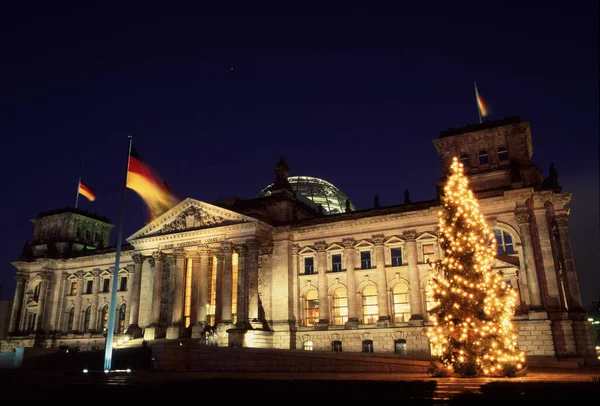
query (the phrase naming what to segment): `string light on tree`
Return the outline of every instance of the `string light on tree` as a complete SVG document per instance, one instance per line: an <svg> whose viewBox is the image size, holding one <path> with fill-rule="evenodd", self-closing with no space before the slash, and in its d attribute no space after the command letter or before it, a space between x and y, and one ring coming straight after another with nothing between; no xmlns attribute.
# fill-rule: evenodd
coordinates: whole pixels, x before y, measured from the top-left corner
<svg viewBox="0 0 600 406"><path fill-rule="evenodd" d="M517 332L512 320L517 302L517 293L512 287L505 283L501 274L491 271L496 250L494 234L490 231L484 217L480 212L478 202L469 187L467 178L463 172L463 165L454 156L450 175L444 188L443 209L439 213L440 245L444 253L444 259L435 264L437 277L431 278L427 291L428 297L436 305L429 311L433 326L428 328L427 336L440 357L445 372L454 372L464 376L487 375L515 376L525 371L524 353L518 349Z"/></svg>

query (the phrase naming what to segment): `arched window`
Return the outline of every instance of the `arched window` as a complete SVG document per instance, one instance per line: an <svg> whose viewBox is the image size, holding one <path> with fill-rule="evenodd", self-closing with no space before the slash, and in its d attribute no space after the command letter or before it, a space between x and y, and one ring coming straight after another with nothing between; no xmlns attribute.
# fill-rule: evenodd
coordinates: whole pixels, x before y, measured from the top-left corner
<svg viewBox="0 0 600 406"><path fill-rule="evenodd" d="M102 310L101 319L101 323L102 331L105 332L107 331L108 323L108 317L109 309L108 305L105 305Z"/></svg>
<svg viewBox="0 0 600 406"><path fill-rule="evenodd" d="M69 332L73 331L74 312L74 308L73 306L70 310L68 315L67 330Z"/></svg>
<svg viewBox="0 0 600 406"><path fill-rule="evenodd" d="M395 353L398 354L403 354L403 355L407 354L407 346L406 339L398 339L396 340L395 341Z"/></svg>
<svg viewBox="0 0 600 406"><path fill-rule="evenodd" d="M118 317L118 330L121 334L125 332L125 323L126 309L126 305L124 302L120 307Z"/></svg>
<svg viewBox="0 0 600 406"><path fill-rule="evenodd" d="M362 343L362 352L365 353L372 353L374 352L373 341L371 340L363 340Z"/></svg>
<svg viewBox="0 0 600 406"><path fill-rule="evenodd" d="M394 315L394 322L408 322L411 316L410 309L409 294L409 290L407 285L403 283L398 283L394 286L393 291Z"/></svg>
<svg viewBox="0 0 600 406"><path fill-rule="evenodd" d="M84 321L83 330L87 332L90 328L91 309L91 306L88 306L85 311L84 316Z"/></svg>
<svg viewBox="0 0 600 406"><path fill-rule="evenodd" d="M513 240L510 234L504 231L500 230L495 230L496 243L497 247L497 255L505 255L514 254Z"/></svg>
<svg viewBox="0 0 600 406"><path fill-rule="evenodd" d="M363 298L363 324L373 324L377 322L378 316L378 308L377 291L376 287L372 285L367 285L363 290L362 296Z"/></svg>
<svg viewBox="0 0 600 406"><path fill-rule="evenodd" d="M342 352L342 341L336 340L337 341L332 341L331 348L332 346L332 351L337 352Z"/></svg>
<svg viewBox="0 0 600 406"><path fill-rule="evenodd" d="M39 299L39 295L41 284L42 283L38 283L34 289L33 295L33 299L37 301Z"/></svg>
<svg viewBox="0 0 600 406"><path fill-rule="evenodd" d="M489 164L489 158L488 154L486 150L482 150L478 152L479 164L482 165Z"/></svg>
<svg viewBox="0 0 600 406"><path fill-rule="evenodd" d="M344 325L348 320L348 304L347 293L346 288L342 287L338 287L333 293L333 325Z"/></svg>
<svg viewBox="0 0 600 406"><path fill-rule="evenodd" d="M316 289L312 289L307 292L305 300L305 304L304 315L305 326L313 326L318 323L319 319L319 305L318 292Z"/></svg>
<svg viewBox="0 0 600 406"><path fill-rule="evenodd" d="M459 159L460 163L462 163L465 168L468 168L469 166L469 155L466 153L462 153L459 155Z"/></svg>
<svg viewBox="0 0 600 406"><path fill-rule="evenodd" d="M498 162L504 162L509 160L508 149L504 146L499 146L497 149Z"/></svg>

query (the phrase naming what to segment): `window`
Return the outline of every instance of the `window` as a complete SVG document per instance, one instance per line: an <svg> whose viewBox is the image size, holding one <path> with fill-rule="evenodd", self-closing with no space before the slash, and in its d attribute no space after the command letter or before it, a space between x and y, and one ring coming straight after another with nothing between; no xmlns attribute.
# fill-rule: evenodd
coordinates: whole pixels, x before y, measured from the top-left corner
<svg viewBox="0 0 600 406"><path fill-rule="evenodd" d="M393 291L394 315L394 322L408 322L411 316L410 309L409 294L409 290L407 285L403 283L399 283L394 286Z"/></svg>
<svg viewBox="0 0 600 406"><path fill-rule="evenodd" d="M119 290L122 291L126 291L127 289L127 282L128 278L125 276L124 276L120 278L120 285Z"/></svg>
<svg viewBox="0 0 600 406"><path fill-rule="evenodd" d="M396 340L395 341L395 353L404 355L407 354L407 344L405 339L398 339Z"/></svg>
<svg viewBox="0 0 600 406"><path fill-rule="evenodd" d="M468 168L469 166L469 155L466 153L461 153L459 157L460 164L461 162L465 168Z"/></svg>
<svg viewBox="0 0 600 406"><path fill-rule="evenodd" d="M370 251L362 251L360 252L361 262L361 269L370 269L371 267L371 255Z"/></svg>
<svg viewBox="0 0 600 406"><path fill-rule="evenodd" d="M70 295L75 296L77 293L77 284L78 286L77 282L71 282L71 284Z"/></svg>
<svg viewBox="0 0 600 406"><path fill-rule="evenodd" d="M85 311L84 315L84 319L83 330L87 332L90 328L91 309L91 306L88 306Z"/></svg>
<svg viewBox="0 0 600 406"><path fill-rule="evenodd" d="M314 258L312 257L306 257L304 260L305 264L304 269L304 274L314 274Z"/></svg>
<svg viewBox="0 0 600 406"><path fill-rule="evenodd" d="M506 147L504 146L499 146L497 149L497 151L498 161L501 162L507 161L509 160L508 151Z"/></svg>
<svg viewBox="0 0 600 406"><path fill-rule="evenodd" d="M478 152L479 164L482 165L489 164L489 158L488 154L486 150L482 150Z"/></svg>
<svg viewBox="0 0 600 406"><path fill-rule="evenodd" d="M105 292L109 292L110 280L109 278L105 278L104 280L103 278L103 287L102 292L107 293Z"/></svg>
<svg viewBox="0 0 600 406"><path fill-rule="evenodd" d="M332 351L337 352L342 352L342 341L336 340L337 341L332 341L331 348L332 346Z"/></svg>
<svg viewBox="0 0 600 406"><path fill-rule="evenodd" d="M305 303L305 326L313 326L318 323L319 319L319 305L318 292L316 289L312 289L306 294Z"/></svg>
<svg viewBox="0 0 600 406"><path fill-rule="evenodd" d="M345 288L339 287L334 291L333 296L333 325L344 325L348 320L348 307L347 292Z"/></svg>
<svg viewBox="0 0 600 406"><path fill-rule="evenodd" d="M392 248L391 251L391 265L392 267L401 266L402 264L402 249L400 248Z"/></svg>
<svg viewBox="0 0 600 406"><path fill-rule="evenodd" d="M102 310L101 319L101 323L102 331L105 332L107 331L108 321L108 317L109 309L108 305L105 305Z"/></svg>
<svg viewBox="0 0 600 406"><path fill-rule="evenodd" d="M42 283L38 283L35 288L33 294L33 299L37 301L39 299L39 295L41 284Z"/></svg>
<svg viewBox="0 0 600 406"><path fill-rule="evenodd" d="M335 272L340 272L342 269L342 263L341 254L333 254L332 257L332 271Z"/></svg>
<svg viewBox="0 0 600 406"><path fill-rule="evenodd" d="M118 317L118 329L119 333L124 333L125 331L125 326L126 308L126 304L122 304L120 307Z"/></svg>
<svg viewBox="0 0 600 406"><path fill-rule="evenodd" d="M367 285L363 290L363 324L373 324L377 322L378 316L378 310L377 291L376 287L372 285Z"/></svg>
<svg viewBox="0 0 600 406"><path fill-rule="evenodd" d="M313 349L313 342L311 341L307 341L303 343L303 350L308 351L312 351Z"/></svg>
<svg viewBox="0 0 600 406"><path fill-rule="evenodd" d="M363 340L362 343L362 352L365 353L373 353L373 341L371 340Z"/></svg>
<svg viewBox="0 0 600 406"><path fill-rule="evenodd" d="M74 308L75 307L71 308L68 315L67 330L69 332L73 331L74 313Z"/></svg>
<svg viewBox="0 0 600 406"><path fill-rule="evenodd" d="M424 263L428 263L435 262L436 259L435 256L434 244L423 244L422 248L423 250L423 259Z"/></svg>
<svg viewBox="0 0 600 406"><path fill-rule="evenodd" d="M514 254L514 250L513 245L512 238L510 234L504 231L499 230L495 230L495 234L497 247L497 255L505 255Z"/></svg>
<svg viewBox="0 0 600 406"><path fill-rule="evenodd" d="M91 294L92 292L93 284L93 280L87 280L86 283L86 289L85 293L87 294Z"/></svg>

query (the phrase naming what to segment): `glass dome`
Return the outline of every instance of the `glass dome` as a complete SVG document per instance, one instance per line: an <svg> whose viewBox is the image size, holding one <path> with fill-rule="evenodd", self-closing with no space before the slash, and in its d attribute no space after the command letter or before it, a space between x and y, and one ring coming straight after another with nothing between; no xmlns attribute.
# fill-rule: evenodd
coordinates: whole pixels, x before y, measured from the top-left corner
<svg viewBox="0 0 600 406"><path fill-rule="evenodd" d="M306 176L291 176L288 180L296 194L297 198L316 208L321 204L325 214L331 214L344 213L348 197L338 188L332 184L322 179ZM261 191L256 197L271 196L271 189L274 184L270 184ZM350 210L355 211L354 205L350 201Z"/></svg>

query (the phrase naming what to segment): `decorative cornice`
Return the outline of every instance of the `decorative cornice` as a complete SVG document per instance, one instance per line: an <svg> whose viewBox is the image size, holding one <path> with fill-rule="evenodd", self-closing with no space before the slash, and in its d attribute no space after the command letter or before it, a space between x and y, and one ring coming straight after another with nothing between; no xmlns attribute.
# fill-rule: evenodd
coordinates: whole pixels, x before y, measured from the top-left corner
<svg viewBox="0 0 600 406"><path fill-rule="evenodd" d="M327 247L327 243L324 241L318 241L314 243L314 245L315 249L319 252L325 252Z"/></svg>
<svg viewBox="0 0 600 406"><path fill-rule="evenodd" d="M408 230L403 233L403 239L408 242L413 242L416 240L417 234L415 230Z"/></svg>

